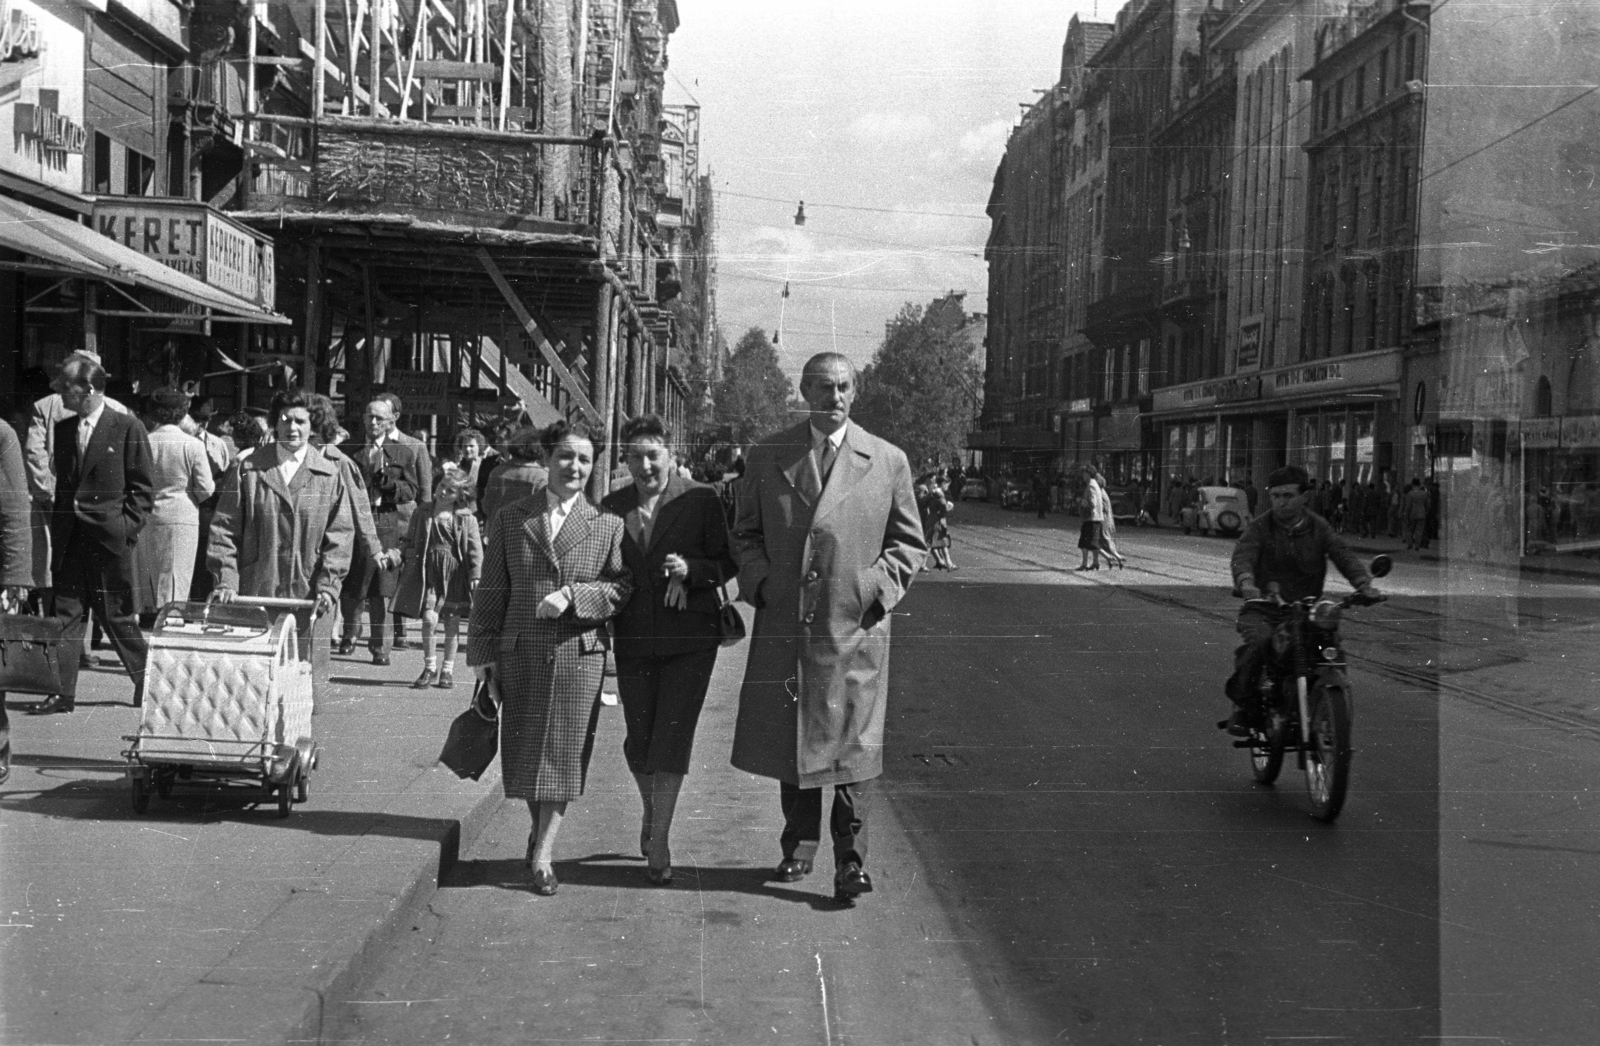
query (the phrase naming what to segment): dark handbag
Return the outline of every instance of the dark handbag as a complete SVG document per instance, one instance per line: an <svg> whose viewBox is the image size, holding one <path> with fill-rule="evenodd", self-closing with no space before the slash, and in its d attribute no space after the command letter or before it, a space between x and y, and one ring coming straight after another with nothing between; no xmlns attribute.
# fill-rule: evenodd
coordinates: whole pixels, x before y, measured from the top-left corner
<svg viewBox="0 0 1600 1046"><path fill-rule="evenodd" d="M452 723L438 760L460 778L478 780L493 762L498 751L499 717L486 682L479 680L476 685L471 703Z"/></svg>
<svg viewBox="0 0 1600 1046"><path fill-rule="evenodd" d="M720 605L718 620L718 629L720 636L720 645L726 647L733 646L746 639L747 631L743 619L733 600L729 596L725 582L716 586Z"/></svg>
<svg viewBox="0 0 1600 1046"><path fill-rule="evenodd" d="M62 637L65 625L59 618L24 614L0 614L0 691L46 695L58 694L68 698L75 698L80 643L73 643L71 652L65 651Z"/></svg>

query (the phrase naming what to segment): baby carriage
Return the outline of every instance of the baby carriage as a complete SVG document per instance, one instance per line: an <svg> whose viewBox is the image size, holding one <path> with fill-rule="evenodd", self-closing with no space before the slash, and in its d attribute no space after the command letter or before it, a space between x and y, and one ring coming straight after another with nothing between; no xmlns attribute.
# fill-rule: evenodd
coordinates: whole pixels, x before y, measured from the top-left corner
<svg viewBox="0 0 1600 1046"><path fill-rule="evenodd" d="M312 739L313 669L295 612L315 612L310 600L240 597L234 603L172 603L160 609L150 641L142 717L137 734L124 737L132 746L124 752L135 812L145 814L153 792L167 799L177 782L244 786L255 793L255 803L276 801L279 817L289 817L293 805L309 799L308 777L319 761L319 748Z"/></svg>

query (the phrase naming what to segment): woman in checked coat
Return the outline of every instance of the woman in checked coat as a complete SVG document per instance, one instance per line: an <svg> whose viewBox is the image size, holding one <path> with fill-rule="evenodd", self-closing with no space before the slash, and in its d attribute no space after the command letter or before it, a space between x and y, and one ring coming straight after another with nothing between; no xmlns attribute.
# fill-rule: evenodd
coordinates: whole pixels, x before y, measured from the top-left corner
<svg viewBox="0 0 1600 1046"><path fill-rule="evenodd" d="M558 421L545 430L541 439L550 471L547 485L497 511L488 528L482 572L470 619L468 663L497 692L501 707L500 754L505 795L526 800L534 821L526 852L536 894L553 895L558 885L552 865L554 842L568 802L582 794L597 725L605 661L604 624L628 602L634 583L622 555L623 520L592 506L583 495L598 449L586 429Z"/></svg>

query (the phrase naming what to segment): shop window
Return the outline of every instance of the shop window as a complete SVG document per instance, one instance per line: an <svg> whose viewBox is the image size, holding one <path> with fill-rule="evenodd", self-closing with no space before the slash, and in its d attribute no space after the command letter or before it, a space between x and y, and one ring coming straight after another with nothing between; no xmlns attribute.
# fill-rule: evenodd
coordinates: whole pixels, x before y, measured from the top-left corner
<svg viewBox="0 0 1600 1046"><path fill-rule="evenodd" d="M1553 413L1553 394L1551 382L1547 377L1541 376L1536 387L1535 404L1535 417L1550 417Z"/></svg>

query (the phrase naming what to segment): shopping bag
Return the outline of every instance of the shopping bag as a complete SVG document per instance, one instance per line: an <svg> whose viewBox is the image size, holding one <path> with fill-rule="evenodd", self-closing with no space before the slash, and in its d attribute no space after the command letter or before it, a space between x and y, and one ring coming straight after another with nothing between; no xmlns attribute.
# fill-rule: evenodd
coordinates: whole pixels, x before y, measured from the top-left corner
<svg viewBox="0 0 1600 1046"><path fill-rule="evenodd" d="M493 762L497 754L499 725L497 709L485 681L479 680L476 685L471 703L451 724L439 761L461 778L479 779Z"/></svg>
<svg viewBox="0 0 1600 1046"><path fill-rule="evenodd" d="M0 615L0 691L46 695L59 694L68 698L75 698L80 642L72 642L70 652L62 641L63 623L59 618L7 613Z"/></svg>

